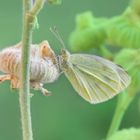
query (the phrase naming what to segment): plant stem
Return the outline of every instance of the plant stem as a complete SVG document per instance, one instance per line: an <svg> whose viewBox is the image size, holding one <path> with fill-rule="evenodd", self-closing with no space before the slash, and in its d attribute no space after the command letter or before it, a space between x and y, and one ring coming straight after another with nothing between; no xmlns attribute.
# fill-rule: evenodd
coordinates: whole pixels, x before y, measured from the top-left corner
<svg viewBox="0 0 140 140"><path fill-rule="evenodd" d="M118 130L124 115L126 110L133 99L133 96L129 96L131 95L129 94L124 91L124 92L119 95L116 109L112 120L110 128L108 132L107 137L108 138L115 132Z"/></svg>
<svg viewBox="0 0 140 140"><path fill-rule="evenodd" d="M136 11L136 14L140 15L140 0L131 0L130 6L135 13Z"/></svg>
<svg viewBox="0 0 140 140"><path fill-rule="evenodd" d="M21 116L22 130L23 140L33 140L32 128L31 121L30 104L30 98L29 93L30 95L29 78L30 80L29 72L30 64L29 66L30 58L30 47L29 47L31 43L32 39L32 28L30 24L28 22L27 18L27 14L31 7L31 0L23 0L23 26L22 43L22 50L21 67L21 85L19 97L20 105Z"/></svg>
<svg viewBox="0 0 140 140"><path fill-rule="evenodd" d="M35 22L35 17L39 12L42 7L44 0L36 0L34 6L37 2L37 6L33 7L35 8L35 12L30 12L32 7L32 0L23 0L23 24L22 41L22 49L21 66L21 80L20 78L21 84L19 98L20 105L21 119L22 126L23 140L33 140L32 128L31 119L30 101L30 82L29 84L30 76L30 46L32 43L32 33Z"/></svg>

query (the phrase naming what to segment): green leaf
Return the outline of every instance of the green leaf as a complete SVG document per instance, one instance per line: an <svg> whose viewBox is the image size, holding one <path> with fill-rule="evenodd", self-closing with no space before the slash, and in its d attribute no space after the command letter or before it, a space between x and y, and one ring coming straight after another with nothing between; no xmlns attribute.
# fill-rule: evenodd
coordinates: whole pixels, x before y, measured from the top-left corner
<svg viewBox="0 0 140 140"><path fill-rule="evenodd" d="M124 129L120 131L118 131L115 133L108 139L106 140L140 140L140 129L132 128L128 128L130 129Z"/></svg>
<svg viewBox="0 0 140 140"><path fill-rule="evenodd" d="M106 29L108 39L109 43L114 44L112 45L118 46L130 48L139 48L140 46L140 20L138 16L134 13L132 12L130 8L128 8L124 15L113 18L112 20Z"/></svg>
<svg viewBox="0 0 140 140"><path fill-rule="evenodd" d="M104 28L103 23L106 23L106 19L102 18L100 19L96 19L98 18L93 17L91 12L86 12L82 14L79 14L76 18L76 28L71 34L69 40L71 48L74 51L85 51L89 50L93 48L97 48L101 45L102 45L105 40L106 36L106 34Z"/></svg>
<svg viewBox="0 0 140 140"><path fill-rule="evenodd" d="M139 90L140 90L140 79L139 81L140 73L140 49L124 48L126 49L122 49L115 57L115 62L123 66L126 71L128 72L131 77L131 83L130 87L134 89L131 89L136 92Z"/></svg>

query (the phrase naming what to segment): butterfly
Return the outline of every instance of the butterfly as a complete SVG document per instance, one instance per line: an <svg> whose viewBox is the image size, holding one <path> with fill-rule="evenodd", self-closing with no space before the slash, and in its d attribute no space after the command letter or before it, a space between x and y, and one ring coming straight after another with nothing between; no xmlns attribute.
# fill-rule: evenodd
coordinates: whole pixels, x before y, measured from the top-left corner
<svg viewBox="0 0 140 140"><path fill-rule="evenodd" d="M125 89L130 83L131 79L125 70L121 67L108 60L105 59L98 56L85 54L70 54L66 49L62 49L61 54L58 61L59 63L60 68L68 79L77 93L87 101L91 103L91 104L95 104L106 101L119 93Z"/></svg>

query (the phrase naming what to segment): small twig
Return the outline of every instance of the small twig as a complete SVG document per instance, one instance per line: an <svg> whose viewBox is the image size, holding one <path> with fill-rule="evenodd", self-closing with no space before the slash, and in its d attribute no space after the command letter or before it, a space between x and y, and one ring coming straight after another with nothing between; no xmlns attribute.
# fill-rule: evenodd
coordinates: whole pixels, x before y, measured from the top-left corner
<svg viewBox="0 0 140 140"><path fill-rule="evenodd" d="M33 17L37 16L37 15L43 7L44 4L46 0L36 0L34 3L34 4L30 12L30 13Z"/></svg>

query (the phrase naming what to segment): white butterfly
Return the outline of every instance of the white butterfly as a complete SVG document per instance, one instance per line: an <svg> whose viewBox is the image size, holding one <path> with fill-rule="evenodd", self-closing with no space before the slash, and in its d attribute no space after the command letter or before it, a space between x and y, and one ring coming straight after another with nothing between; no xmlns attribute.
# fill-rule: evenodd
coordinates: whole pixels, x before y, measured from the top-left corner
<svg viewBox="0 0 140 140"><path fill-rule="evenodd" d="M59 64L60 68L64 73L74 88L79 94L82 97L89 102L93 104L103 102L111 98L116 95L123 90L128 86L131 80L127 73L126 73L124 69L108 60L102 58L94 55L80 54L71 54L67 51L68 50L62 49L61 54L59 57Z"/></svg>

